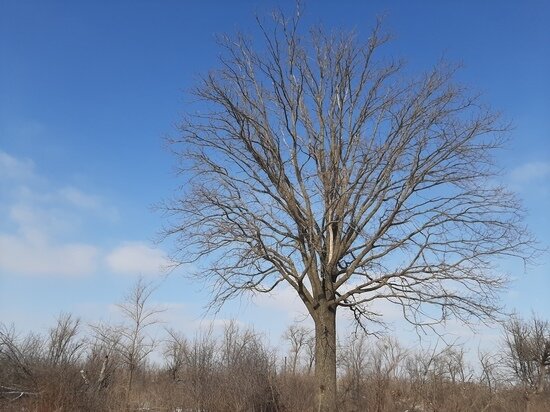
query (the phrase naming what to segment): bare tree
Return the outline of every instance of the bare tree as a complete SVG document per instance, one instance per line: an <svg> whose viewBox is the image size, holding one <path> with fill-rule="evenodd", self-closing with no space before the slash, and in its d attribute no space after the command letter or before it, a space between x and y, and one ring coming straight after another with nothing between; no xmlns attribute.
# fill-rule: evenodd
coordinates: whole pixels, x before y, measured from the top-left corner
<svg viewBox="0 0 550 412"><path fill-rule="evenodd" d="M505 326L506 360L507 365L513 372L516 377L528 388L533 392L538 393L543 392L550 373L550 323L535 316L529 321L525 321L516 317L512 318Z"/></svg>
<svg viewBox="0 0 550 412"><path fill-rule="evenodd" d="M172 379L176 382L180 380L179 374L184 366L189 352L189 345L185 336L173 329L167 329L168 337L166 341L163 353L167 369Z"/></svg>
<svg viewBox="0 0 550 412"><path fill-rule="evenodd" d="M341 384L344 394L350 393L350 400L353 406L357 408L360 404L364 404L365 397L364 384L368 368L367 335L363 334L358 336L353 334L345 341L340 350L339 355L339 364L343 373Z"/></svg>
<svg viewBox="0 0 550 412"><path fill-rule="evenodd" d="M479 383L487 388L487 393L484 407L481 412L489 410L493 406L503 401L503 397L498 393L498 389L502 387L502 382L504 381L502 372L503 370L503 353L494 353L478 351L479 369Z"/></svg>
<svg viewBox="0 0 550 412"><path fill-rule="evenodd" d="M307 366L306 371L308 375L311 374L312 369L315 361L316 343L316 340L313 331L312 332L306 341L305 349L305 353L307 364L306 362Z"/></svg>
<svg viewBox="0 0 550 412"><path fill-rule="evenodd" d="M14 326L8 327L0 322L0 394L5 395L7 393L15 397L19 397L29 394L36 394L39 390L39 385L36 368L40 362L44 347L44 341L37 335L32 333L24 338L19 337L15 330Z"/></svg>
<svg viewBox="0 0 550 412"><path fill-rule="evenodd" d="M56 326L50 329L47 352L47 359L53 366L68 365L72 365L79 362L85 348L85 341L76 339L80 328L80 318L74 318L70 313L61 313L57 320Z"/></svg>
<svg viewBox="0 0 550 412"><path fill-rule="evenodd" d="M113 379L115 372L122 362L120 352L122 337L119 327L115 327L104 324L98 324L94 325L90 325L92 330L94 339L91 343L86 364L94 370L94 388L99 391L108 387ZM85 368L81 373L84 380L91 384L88 372Z"/></svg>
<svg viewBox="0 0 550 412"><path fill-rule="evenodd" d="M407 354L395 339L385 338L377 341L370 353L369 360L372 376L370 386L374 387L376 395L373 400L376 412L387 410L391 395L391 380L398 378L400 364L405 358Z"/></svg>
<svg viewBox="0 0 550 412"><path fill-rule="evenodd" d="M479 382L487 386L489 392L492 396L500 380L500 371L502 364L502 355L486 352L479 351L478 356L480 371Z"/></svg>
<svg viewBox="0 0 550 412"><path fill-rule="evenodd" d="M195 336L190 345L189 351L187 355L185 367L187 372L185 381L186 389L190 392L192 403L192 407L198 410L206 410L208 409L214 395L212 389L215 385L214 372L216 368L216 343L212 335L212 329L208 329Z"/></svg>
<svg viewBox="0 0 550 412"><path fill-rule="evenodd" d="M507 279L493 268L494 257L510 256L531 257L532 239L522 223L521 207L513 194L494 184L493 152L502 145L505 129L498 116L480 103L478 97L453 81L455 69L442 63L423 75L407 79L401 61L380 59L378 51L388 40L377 24L365 42L355 35L314 29L303 35L298 14L290 20L276 14L274 25L257 20L263 37L261 46L245 36L221 38L221 67L205 76L195 91L201 110L186 116L181 125L181 135L172 141L186 189L181 196L163 206L171 219L165 235L176 237L177 251L174 258L178 263L196 262L198 277L212 281L214 291L212 302L216 306L244 292L270 292L283 282L295 290L315 323L316 345L315 366L319 411L336 411L336 312L339 307L350 309L359 323L378 318L372 304L381 298L401 307L405 319L418 326L433 325L452 316L462 320L491 319L498 310L497 296Z"/></svg>
<svg viewBox="0 0 550 412"><path fill-rule="evenodd" d="M154 340L144 332L155 324L160 322L158 315L165 310L149 306L149 301L154 289L153 284L148 284L140 277L132 288L129 294L125 297L123 302L117 305L121 312L128 322L126 326L120 329L122 339L121 354L128 369L129 373L127 389L127 405L129 405L130 398L134 376L138 367L154 349L156 344Z"/></svg>
<svg viewBox="0 0 550 412"><path fill-rule="evenodd" d="M284 338L290 343L290 353L291 373L295 375L301 356L305 351L306 357L308 354L308 341L309 343L313 332L307 327L294 324L288 327L284 334ZM308 358L308 366L310 362L309 355Z"/></svg>

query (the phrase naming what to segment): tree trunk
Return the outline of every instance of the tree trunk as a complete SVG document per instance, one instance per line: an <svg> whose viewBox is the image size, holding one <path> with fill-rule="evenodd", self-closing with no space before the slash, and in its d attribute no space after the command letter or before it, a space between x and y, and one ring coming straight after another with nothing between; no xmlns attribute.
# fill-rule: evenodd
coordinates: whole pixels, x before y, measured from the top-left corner
<svg viewBox="0 0 550 412"><path fill-rule="evenodd" d="M135 368L133 365L130 365L129 376L127 387L126 398L126 410L129 411L131 410L130 404L131 400L131 394L134 376L134 372Z"/></svg>
<svg viewBox="0 0 550 412"><path fill-rule="evenodd" d="M337 412L337 388L336 365L336 309L322 304L317 309L314 316L316 345L315 350L315 369L317 412Z"/></svg>
<svg viewBox="0 0 550 412"><path fill-rule="evenodd" d="M544 391L546 370L546 366L544 361L541 361L538 366L538 377L537 384L536 393L541 393Z"/></svg>

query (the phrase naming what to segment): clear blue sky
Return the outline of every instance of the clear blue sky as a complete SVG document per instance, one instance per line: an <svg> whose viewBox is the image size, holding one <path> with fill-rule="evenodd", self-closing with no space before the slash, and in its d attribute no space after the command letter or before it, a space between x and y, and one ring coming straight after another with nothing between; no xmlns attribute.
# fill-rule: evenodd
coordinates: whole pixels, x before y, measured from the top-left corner
<svg viewBox="0 0 550 412"><path fill-rule="evenodd" d="M174 160L164 148L161 137L175 133L174 126L186 108L186 93L200 74L217 65L216 33L255 32L254 13L265 14L277 6L292 11L292 1L54 1L0 0L0 245L0 322L13 322L22 329L44 329L60 311L71 311L89 320L112 317L112 308L140 273L153 279L169 245L151 243L162 224L162 218L149 210L152 204L171 195L179 183L172 173ZM484 93L484 99L515 123L508 149L498 154L504 181L520 193L529 212L528 222L544 248L550 246L550 3L546 1L310 1L305 2L305 23L322 23L325 27L348 28L366 34L378 14L386 15L386 28L396 35L387 52L407 58L413 72L428 68L441 57L465 63L459 79ZM539 266L525 269L520 264L503 263L516 280L503 302L509 307L527 315L533 310L549 318L550 257L542 256ZM169 321L176 327L191 329L201 318L209 290L176 274L161 283L153 299L170 307ZM285 290L276 298L230 304L218 317L238 317L277 339L284 326L296 317L297 304ZM287 302L286 307L277 307L276 301Z"/></svg>

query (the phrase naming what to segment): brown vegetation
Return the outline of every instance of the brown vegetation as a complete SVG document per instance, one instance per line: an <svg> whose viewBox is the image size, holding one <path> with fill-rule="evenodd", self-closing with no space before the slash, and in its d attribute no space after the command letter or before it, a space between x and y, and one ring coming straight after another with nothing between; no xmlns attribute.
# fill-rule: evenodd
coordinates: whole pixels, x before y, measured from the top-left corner
<svg viewBox="0 0 550 412"><path fill-rule="evenodd" d="M243 411L315 411L315 384L311 360L313 331L303 326L292 325L284 335L287 342L288 353L278 353L268 346L257 333L230 322L218 336L211 329L189 338L174 330L167 331L165 339L156 346L157 359L152 363L150 347L138 348L143 354L134 365L128 362L128 346L119 343L125 340L122 328L109 328L109 339L105 339L105 330L92 327L90 334L83 335L80 321L64 313L46 337L33 334L19 336L14 329L2 325L0 331L0 410L7 411ZM406 348L390 337L376 338L354 335L339 343L338 403L340 411L408 412L417 411L494 411L547 411L550 406L548 365L541 366L541 357L550 340L547 323L537 319L527 322L516 319L506 327L503 342L504 351L492 354L481 353L476 365L466 362L463 348L459 346L438 346L420 350ZM141 342L152 342L144 333Z"/></svg>

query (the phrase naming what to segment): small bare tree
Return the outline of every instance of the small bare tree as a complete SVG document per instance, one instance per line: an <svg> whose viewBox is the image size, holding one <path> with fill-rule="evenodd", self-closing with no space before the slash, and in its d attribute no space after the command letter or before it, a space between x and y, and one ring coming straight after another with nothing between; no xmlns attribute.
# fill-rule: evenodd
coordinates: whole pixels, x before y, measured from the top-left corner
<svg viewBox="0 0 550 412"><path fill-rule="evenodd" d="M537 393L542 393L548 380L550 369L550 323L535 316L529 321L525 321L517 317L512 318L505 326L506 360L507 365L513 372L516 377L531 391Z"/></svg>
<svg viewBox="0 0 550 412"><path fill-rule="evenodd" d="M452 316L465 321L491 319L498 310L497 298L507 279L493 268L494 257L513 256L529 259L533 241L523 225L520 204L510 192L494 184L493 152L501 146L506 126L469 91L453 81L455 69L441 63L426 74L406 80L401 61L379 58L379 50L388 40L378 24L364 43L354 34L326 32L317 28L304 35L299 26L299 13L289 20L277 14L273 26L258 20L263 42L260 47L247 37L221 38L222 56L219 69L206 75L194 93L201 102L200 111L186 116L181 125L181 136L172 141L185 183L182 196L164 207L173 216L165 235L176 237L177 251L174 258L178 263L196 262L198 276L212 281L215 306L243 292L270 292L283 282L299 295L315 324L316 346L315 367L319 411L336 411L336 309L348 308L359 323L378 317L371 304L381 298L401 307L405 319L418 326L434 325Z"/></svg>
<svg viewBox="0 0 550 412"><path fill-rule="evenodd" d="M308 344L311 340L312 336L312 331L304 326L293 324L288 327L284 334L284 337L290 345L290 355L291 373L295 374L300 361L300 357L304 355L308 357L306 369L310 363L308 353Z"/></svg>
<svg viewBox="0 0 550 412"><path fill-rule="evenodd" d="M502 360L502 355L497 353L493 353L480 351L478 354L478 358L480 370L479 382L487 386L490 395L492 396L501 380Z"/></svg>
<svg viewBox="0 0 550 412"><path fill-rule="evenodd" d="M119 328L104 324L90 325L93 333L93 339L91 343L86 365L92 369L93 375L89 375L89 370L83 369L81 373L84 380L98 391L107 388L113 379L115 372L119 367L121 363L120 349L121 345L122 335Z"/></svg>
<svg viewBox="0 0 550 412"><path fill-rule="evenodd" d="M395 339L386 337L377 341L370 353L369 360L371 376L372 381L369 386L374 390L376 395L373 400L373 410L380 412L388 409L391 404L391 382L398 377L400 370L400 364L406 358L407 353Z"/></svg>
<svg viewBox="0 0 550 412"><path fill-rule="evenodd" d="M197 410L207 410L211 404L214 395L212 389L215 385L214 373L216 369L217 358L217 346L212 334L211 328L196 335L190 345L189 351L186 358L185 369L186 367L186 381L185 379L186 390L190 392L191 400L191 407Z"/></svg>
<svg viewBox="0 0 550 412"><path fill-rule="evenodd" d="M129 407L130 398L134 377L138 368L150 353L154 350L156 343L145 331L154 325L160 322L158 315L165 310L149 306L149 301L151 296L154 291L152 284L148 284L140 277L136 282L122 303L117 305L127 322L125 326L120 329L122 339L120 348L123 359L128 368L127 399L127 407Z"/></svg>
<svg viewBox="0 0 550 412"><path fill-rule="evenodd" d="M340 350L339 355L339 365L342 370L343 375L342 382L342 387L344 394L350 394L350 400L353 406L357 408L359 404L364 404L365 396L364 385L368 370L368 348L367 335L363 334L359 335L353 334L345 341Z"/></svg>
<svg viewBox="0 0 550 412"><path fill-rule="evenodd" d="M173 329L167 329L168 337L165 343L164 351L163 351L166 367L173 381L180 381L180 373L184 366L190 349L186 337Z"/></svg>

